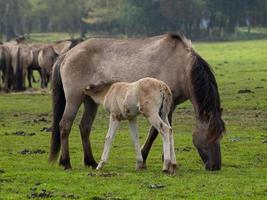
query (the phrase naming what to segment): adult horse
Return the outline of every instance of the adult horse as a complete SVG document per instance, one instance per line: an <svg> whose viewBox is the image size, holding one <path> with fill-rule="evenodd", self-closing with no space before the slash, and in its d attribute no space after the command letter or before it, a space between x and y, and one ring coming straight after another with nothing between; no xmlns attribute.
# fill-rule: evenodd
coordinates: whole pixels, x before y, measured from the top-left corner
<svg viewBox="0 0 267 200"><path fill-rule="evenodd" d="M7 46L3 45L0 44L0 71L2 71L2 77L1 77L3 81L4 85L4 89L5 91L9 91L10 88L11 90L12 82L12 75L13 75L12 71L11 60L11 56L9 48ZM1 90L1 86L0 84L0 88Z"/></svg>
<svg viewBox="0 0 267 200"><path fill-rule="evenodd" d="M171 88L173 95L173 102L172 111L179 104L189 99L192 103L195 110L197 123L196 128L193 134L193 142L198 151L201 158L205 164L207 170L220 170L221 166L221 161L220 142L225 129L223 120L221 118L220 98L216 81L208 63L198 55L191 46L191 42L187 41L184 37L176 34L168 34L164 35L143 39L131 39L127 40L113 39L90 39L78 45L64 55L59 58L54 67L53 72L52 86L53 106L53 131L51 139L50 161L56 160L61 145L61 155L59 163L66 169L71 168L68 140L69 135L73 121L82 102L85 108L80 125L80 131L83 145L85 165L95 168L97 164L92 154L89 137L92 124L96 114L98 105L89 97L84 96L83 91L85 87L96 82L103 81L107 82L116 80L117 81L133 82L144 77L153 77L163 81ZM152 127L142 150L142 155L145 162L153 142L158 134L156 129ZM171 122L172 113L169 116Z"/></svg>
<svg viewBox="0 0 267 200"><path fill-rule="evenodd" d="M33 73L33 70L37 70L40 76L41 82L41 88L42 86L42 81L43 83L42 76L41 68L38 62L38 56L41 49L42 48L48 44L38 43L32 43L34 44L29 44L31 50L33 55L33 60L31 64L28 68L28 79L30 89L32 86L32 82L31 82L33 78L34 83L35 81Z"/></svg>
<svg viewBox="0 0 267 200"><path fill-rule="evenodd" d="M17 91L25 90L26 86L25 84L26 80L26 76L28 68L32 63L33 61L33 54L29 46L24 40L18 42L18 40L17 39L17 43L11 42L4 43L9 47L11 55L11 62L14 76L13 81L13 89Z"/></svg>
<svg viewBox="0 0 267 200"><path fill-rule="evenodd" d="M42 79L41 87L43 88L47 87L52 72L52 68L58 56L58 55L55 51L52 45L47 45L43 47L40 50L38 57L38 62L41 69Z"/></svg>

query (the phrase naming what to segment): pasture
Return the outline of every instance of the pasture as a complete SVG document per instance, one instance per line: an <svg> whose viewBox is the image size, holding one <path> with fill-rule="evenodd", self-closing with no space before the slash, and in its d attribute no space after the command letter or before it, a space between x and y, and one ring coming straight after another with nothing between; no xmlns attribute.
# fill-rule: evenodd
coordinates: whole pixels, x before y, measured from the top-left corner
<svg viewBox="0 0 267 200"><path fill-rule="evenodd" d="M53 199L92 199L96 200L109 199L245 199L264 199L267 195L267 53L267 40L254 40L250 41L215 43L195 43L195 47L198 51L213 67L219 87L222 103L224 109L223 118L226 123L227 133L223 139L221 146L222 150L222 170L217 172L206 172L204 167L192 143L191 135L194 128L194 111L189 101L177 107L174 116L173 125L176 155L179 166L175 176L164 175L161 171L161 164L162 143L159 136L154 144L147 160L148 169L143 171L135 171L135 155L127 123L123 124L120 128L113 144L109 161L103 170L99 172L84 167L81 141L78 126L80 115L75 121L70 137L70 153L73 169L69 171L65 171L56 164L52 165L48 164L48 157L50 134L46 129L51 126L51 99L48 89L36 92L27 91L23 93L0 94L0 199L36 199L40 198ZM108 126L108 115L100 108L93 127L91 137L93 150L96 160L100 160L105 136ZM145 139L150 125L141 116L138 120L141 144Z"/></svg>

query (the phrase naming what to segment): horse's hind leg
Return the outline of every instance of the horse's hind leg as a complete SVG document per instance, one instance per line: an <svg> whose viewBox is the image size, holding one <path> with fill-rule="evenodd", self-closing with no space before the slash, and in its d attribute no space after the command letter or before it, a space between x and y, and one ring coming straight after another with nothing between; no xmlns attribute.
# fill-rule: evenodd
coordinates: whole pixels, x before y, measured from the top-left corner
<svg viewBox="0 0 267 200"><path fill-rule="evenodd" d="M91 127L97 112L98 105L95 103L93 101L90 97L86 96L84 102L84 111L79 127L82 140L84 155L84 162L85 166L91 166L94 168L98 167L97 166L97 163L94 158L92 152L91 146L89 138L91 130Z"/></svg>
<svg viewBox="0 0 267 200"><path fill-rule="evenodd" d="M142 152L142 156L145 163L146 160L153 143L157 137L158 135L158 131L155 127L151 126L149 133L144 145L143 146L141 152ZM172 111L171 111L168 116L168 118L171 125L172 117Z"/></svg>
<svg viewBox="0 0 267 200"><path fill-rule="evenodd" d="M152 126L154 126L161 134L163 142L163 150L164 158L163 171L166 172L170 172L171 159L170 146L170 136L169 136L171 129L165 122L164 123L156 111L154 114L152 114L148 115L148 119Z"/></svg>
<svg viewBox="0 0 267 200"><path fill-rule="evenodd" d="M116 119L111 115L110 117L109 128L107 135L106 134L104 149L101 158L101 160L98 165L96 169L98 170L102 169L103 165L107 162L109 156L111 144L114 137L117 129L119 125L119 121Z"/></svg>
<svg viewBox="0 0 267 200"><path fill-rule="evenodd" d="M134 120L129 120L129 124L131 132L132 142L133 142L136 154L136 169L145 169L146 167L144 161L143 163L143 158L141 153L140 146L139 142L138 133L136 122L136 119L132 119Z"/></svg>
<svg viewBox="0 0 267 200"><path fill-rule="evenodd" d="M73 99L68 99L66 102L66 106L64 112L64 113L60 122L60 127L61 147L61 155L59 163L60 165L64 166L64 169L70 169L71 167L69 152L69 146L68 139L71 129L72 125L80 105L82 101L82 99L78 98L71 98Z"/></svg>
<svg viewBox="0 0 267 200"><path fill-rule="evenodd" d="M173 131L171 128L170 132L170 136L169 134L170 140L170 146L171 162L170 173L174 174L176 170L177 165L175 152L174 137ZM171 126L169 122L167 117L166 116L164 122L171 127Z"/></svg>
<svg viewBox="0 0 267 200"><path fill-rule="evenodd" d="M32 84L31 79L33 75L32 69L30 67L26 70L28 71L27 76L28 80L29 88L32 88Z"/></svg>

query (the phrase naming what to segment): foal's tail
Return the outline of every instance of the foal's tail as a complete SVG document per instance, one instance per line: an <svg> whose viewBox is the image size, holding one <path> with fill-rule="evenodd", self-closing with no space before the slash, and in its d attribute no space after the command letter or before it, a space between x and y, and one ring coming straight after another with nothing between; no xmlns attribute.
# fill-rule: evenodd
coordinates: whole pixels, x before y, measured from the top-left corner
<svg viewBox="0 0 267 200"><path fill-rule="evenodd" d="M161 91L160 89L162 96L162 102L159 113L160 117L163 118L168 117L169 112L171 111L172 101L172 93L170 89L166 84L162 84L161 87Z"/></svg>
<svg viewBox="0 0 267 200"><path fill-rule="evenodd" d="M60 135L60 128L59 124L63 115L66 103L66 101L62 83L60 71L60 67L63 60L64 60L65 54L60 57L59 58L54 65L53 69L52 78L52 92L53 112L53 119L52 132L51 141L50 152L49 161L52 162L56 160L57 159L61 144Z"/></svg>

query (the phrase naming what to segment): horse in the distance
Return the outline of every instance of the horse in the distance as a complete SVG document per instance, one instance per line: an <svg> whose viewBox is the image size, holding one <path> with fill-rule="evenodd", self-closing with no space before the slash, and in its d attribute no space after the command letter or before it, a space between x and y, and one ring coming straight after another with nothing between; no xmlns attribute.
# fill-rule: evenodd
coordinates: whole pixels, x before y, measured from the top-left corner
<svg viewBox="0 0 267 200"><path fill-rule="evenodd" d="M38 63L41 69L42 78L41 85L42 88L46 88L48 85L52 71L52 68L58 56L58 55L55 51L52 45L47 45L43 47L42 47L39 52L38 59Z"/></svg>
<svg viewBox="0 0 267 200"><path fill-rule="evenodd" d="M217 84L214 76L208 63L192 48L191 43L183 37L177 34L167 34L159 36L142 39L90 39L81 43L59 58L54 67L53 72L52 85L53 107L53 130L51 140L50 161L55 161L59 152L61 147L60 165L63 165L65 169L71 168L68 139L72 125L78 110L83 102L85 109L79 126L81 135L84 153L84 162L86 166L97 167L97 163L94 158L92 152L89 137L93 121L97 112L98 104L89 97L87 97L82 93L85 87L96 82L102 81L109 82L115 80L120 81L133 82L145 77L153 77L166 83L171 89L173 96L173 103L172 110L173 111L177 105L189 99L193 105L196 116L196 127L193 133L193 142L199 154L205 165L207 170L221 170L221 161L220 142L225 130L224 123L221 117L221 110L220 99ZM142 149L142 153L144 164L154 140L158 136L158 131L152 126L148 137ZM172 118L172 111L168 116L170 123Z"/></svg>
<svg viewBox="0 0 267 200"><path fill-rule="evenodd" d="M7 46L3 45L0 44L0 71L2 71L1 77L4 87L2 88L6 91L9 91L11 88L13 79L13 73L11 63L11 56L9 48ZM1 88L2 87L0 83L0 90ZM1 83L1 80L0 81Z"/></svg>

